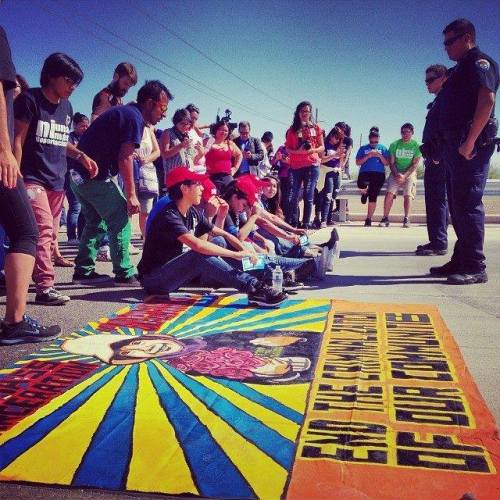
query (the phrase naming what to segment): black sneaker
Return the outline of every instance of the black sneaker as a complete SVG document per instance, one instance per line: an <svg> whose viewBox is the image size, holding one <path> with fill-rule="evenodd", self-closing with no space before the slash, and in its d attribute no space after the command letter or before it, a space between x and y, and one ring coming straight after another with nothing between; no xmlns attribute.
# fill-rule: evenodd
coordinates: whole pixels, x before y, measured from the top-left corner
<svg viewBox="0 0 500 500"><path fill-rule="evenodd" d="M129 277L115 277L114 280L114 286L119 287L137 287L141 286L139 281L136 276L137 275L133 275Z"/></svg>
<svg viewBox="0 0 500 500"><path fill-rule="evenodd" d="M255 286L253 291L248 293L248 301L250 305L256 305L262 307L269 307L267 308L279 307L286 299L287 301L288 295L284 292L280 292L269 286L259 282Z"/></svg>
<svg viewBox="0 0 500 500"><path fill-rule="evenodd" d="M323 243L317 245L320 247L328 247L328 249L332 249L339 240L340 239L339 234L337 228L333 228L330 235L330 239L327 242Z"/></svg>
<svg viewBox="0 0 500 500"><path fill-rule="evenodd" d="M389 221L388 217L386 217L384 216L381 220L379 224L379 227L389 227L390 224Z"/></svg>
<svg viewBox="0 0 500 500"><path fill-rule="evenodd" d="M105 282L111 280L111 276L104 274L100 274L94 271L90 272L92 273L86 275L82 273L75 272L73 276L72 283L74 284L91 285Z"/></svg>
<svg viewBox="0 0 500 500"><path fill-rule="evenodd" d="M37 293L35 297L35 303L41 305L63 305L70 301L70 297L59 292L55 288L51 287L52 288L47 289L40 293Z"/></svg>
<svg viewBox="0 0 500 500"><path fill-rule="evenodd" d="M460 273L460 270L454 262L450 261L445 264L441 266L431 267L429 271L432 276L448 277L447 276Z"/></svg>
<svg viewBox="0 0 500 500"><path fill-rule="evenodd" d="M417 246L415 253L418 257L419 256L445 255L447 253L447 249L435 249L429 242L428 244L422 245Z"/></svg>
<svg viewBox="0 0 500 500"><path fill-rule="evenodd" d="M364 227L371 227L372 223L371 219L367 218L366 218L364 223Z"/></svg>
<svg viewBox="0 0 500 500"><path fill-rule="evenodd" d="M362 204L366 204L368 198L368 194L366 193L361 195L361 202Z"/></svg>
<svg viewBox="0 0 500 500"><path fill-rule="evenodd" d="M403 220L403 222L402 227L405 228L409 228L411 224L410 219L408 217L404 217Z"/></svg>
<svg viewBox="0 0 500 500"><path fill-rule="evenodd" d="M480 283L485 283L488 281L488 277L485 271L475 273L457 273L449 275L447 279L446 283L452 285L464 285Z"/></svg>
<svg viewBox="0 0 500 500"><path fill-rule="evenodd" d="M54 325L46 327L41 325L35 320L24 314L22 321L12 324L7 324L3 322L0 329L0 345L11 345L23 343L39 342L50 341L60 336L61 330L59 326Z"/></svg>

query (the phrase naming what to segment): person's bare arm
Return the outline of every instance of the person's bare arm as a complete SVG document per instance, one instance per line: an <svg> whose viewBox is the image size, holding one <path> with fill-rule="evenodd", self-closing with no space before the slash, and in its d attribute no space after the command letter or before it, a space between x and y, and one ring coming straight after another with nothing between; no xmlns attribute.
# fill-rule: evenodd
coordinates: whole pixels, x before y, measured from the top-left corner
<svg viewBox="0 0 500 500"><path fill-rule="evenodd" d="M2 79L0 81L0 181L6 188L11 189L15 187L17 183L17 178L21 175L18 163L15 156L12 151L12 147L8 131L7 118L7 110Z"/></svg>
<svg viewBox="0 0 500 500"><path fill-rule="evenodd" d="M19 166L21 165L22 155L22 151L29 127L29 123L21 120L15 120L14 143L14 155Z"/></svg>
<svg viewBox="0 0 500 500"><path fill-rule="evenodd" d="M246 247L242 244L240 240L220 227L215 226L212 230L212 236L222 236L232 247L238 251L246 250Z"/></svg>
<svg viewBox="0 0 500 500"><path fill-rule="evenodd" d="M235 176L235 174L238 170L242 162L243 158L242 152L240 150L234 143L235 142L230 141L229 146L232 152L233 161L233 165L231 169L231 175Z"/></svg>
<svg viewBox="0 0 500 500"><path fill-rule="evenodd" d="M89 172L90 178L94 178L98 173L98 167L95 161L77 148L73 143L67 142L66 155L73 159L77 161Z"/></svg>
<svg viewBox="0 0 500 500"><path fill-rule="evenodd" d="M133 158L135 150L135 143L123 143L120 148L118 161L119 171L122 177L127 201L127 209L129 216L139 212L140 204L136 194L133 172Z"/></svg>
<svg viewBox="0 0 500 500"><path fill-rule="evenodd" d="M233 251L214 244L209 241L203 240L190 233L187 233L178 237L178 240L193 250L204 255L231 258L240 260L246 257L252 258L253 256L250 251L244 249L239 251Z"/></svg>
<svg viewBox="0 0 500 500"><path fill-rule="evenodd" d="M407 169L404 174L404 176L406 179L410 177L416 170L420 162L421 157L420 156L416 156L412 159L412 163Z"/></svg>
<svg viewBox="0 0 500 500"><path fill-rule="evenodd" d="M172 157L176 155L183 149L187 148L189 145L189 139L187 137L176 146L171 146L170 141L170 137L168 129L162 133L159 146L161 155L164 160Z"/></svg>

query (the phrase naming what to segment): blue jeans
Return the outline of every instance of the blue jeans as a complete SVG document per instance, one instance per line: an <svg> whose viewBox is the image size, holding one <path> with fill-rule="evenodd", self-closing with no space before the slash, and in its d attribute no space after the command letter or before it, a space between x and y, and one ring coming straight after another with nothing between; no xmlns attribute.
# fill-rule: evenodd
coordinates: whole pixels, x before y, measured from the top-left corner
<svg viewBox="0 0 500 500"><path fill-rule="evenodd" d="M319 165L295 169L290 169L289 174L290 186L286 219L289 224L296 226L298 222L297 217L297 210L299 199L299 193L302 183L304 186L304 208L302 221L305 226L309 225L311 216L314 199L314 193L319 176Z"/></svg>
<svg viewBox="0 0 500 500"><path fill-rule="evenodd" d="M448 180L448 197L453 227L457 236L457 240L451 260L462 273L477 273L485 270L486 266L483 249L484 241L484 229L485 213L482 199L488 174L490 159L494 150L494 145L489 146L478 149L476 156L472 160L467 160L458 153L459 140L452 140L447 142L445 152Z"/></svg>
<svg viewBox="0 0 500 500"><path fill-rule="evenodd" d="M306 247L302 247L300 244L296 245L289 241L275 235L273 235L266 230L259 227L258 233L265 238L273 242L275 246L275 250L277 255L286 257L299 258L304 256L304 252Z"/></svg>
<svg viewBox="0 0 500 500"><path fill-rule="evenodd" d="M152 294L161 294L173 292L186 283L203 274L204 279L211 282L215 281L227 287L235 288L241 292L248 293L254 287L258 280L249 274L235 268L220 257L216 256L209 256L190 250L176 257L148 274L141 277L141 283L146 292Z"/></svg>
<svg viewBox="0 0 500 500"><path fill-rule="evenodd" d="M321 206L321 222L326 222L328 218L330 212L332 208L333 200L335 200L338 194L340 189L341 179L341 174L338 172L328 172L325 177L324 185L323 189L320 194Z"/></svg>
<svg viewBox="0 0 500 500"><path fill-rule="evenodd" d="M425 160L424 183L425 192L426 222L429 241L433 249L446 250L448 246L447 232L448 220L448 205L446 191L446 164L444 159L439 164L435 164L431 159Z"/></svg>
<svg viewBox="0 0 500 500"><path fill-rule="evenodd" d="M81 206L70 185L66 190L66 194L68 202L67 225L67 234L68 240L77 239L82 234L83 230L84 220L83 215L81 215Z"/></svg>

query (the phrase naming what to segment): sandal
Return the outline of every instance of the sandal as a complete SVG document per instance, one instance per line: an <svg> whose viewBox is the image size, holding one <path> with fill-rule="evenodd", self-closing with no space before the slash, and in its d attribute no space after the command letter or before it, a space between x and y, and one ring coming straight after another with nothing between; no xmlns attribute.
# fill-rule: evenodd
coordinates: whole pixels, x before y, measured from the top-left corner
<svg viewBox="0 0 500 500"><path fill-rule="evenodd" d="M56 256L54 259L54 265L57 267L74 267L74 263L71 261L67 259L62 256Z"/></svg>

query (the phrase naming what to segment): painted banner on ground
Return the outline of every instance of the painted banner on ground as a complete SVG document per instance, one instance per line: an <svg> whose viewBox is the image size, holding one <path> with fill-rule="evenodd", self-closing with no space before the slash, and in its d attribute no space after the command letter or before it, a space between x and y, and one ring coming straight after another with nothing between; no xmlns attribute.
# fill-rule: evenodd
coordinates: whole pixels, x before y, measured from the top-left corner
<svg viewBox="0 0 500 500"><path fill-rule="evenodd" d="M0 372L0 480L90 488L223 498L414 498L430 494L457 500L467 491L479 498L499 498L500 448L494 421L476 387L451 336L435 308L431 306L367 304L321 300L288 300L278 311L249 308L242 297L178 296L169 302L128 306L109 318L103 318Z"/></svg>

